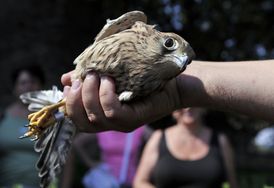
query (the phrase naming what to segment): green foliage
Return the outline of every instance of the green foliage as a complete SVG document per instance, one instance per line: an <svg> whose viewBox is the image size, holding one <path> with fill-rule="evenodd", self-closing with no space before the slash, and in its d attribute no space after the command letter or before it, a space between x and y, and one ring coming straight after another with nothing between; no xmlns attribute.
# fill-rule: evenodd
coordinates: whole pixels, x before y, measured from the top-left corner
<svg viewBox="0 0 274 188"><path fill-rule="evenodd" d="M244 188L272 188L274 187L273 176L273 171L271 172L262 172L256 171L258 172L250 171L241 171L243 172L239 172L239 187Z"/></svg>

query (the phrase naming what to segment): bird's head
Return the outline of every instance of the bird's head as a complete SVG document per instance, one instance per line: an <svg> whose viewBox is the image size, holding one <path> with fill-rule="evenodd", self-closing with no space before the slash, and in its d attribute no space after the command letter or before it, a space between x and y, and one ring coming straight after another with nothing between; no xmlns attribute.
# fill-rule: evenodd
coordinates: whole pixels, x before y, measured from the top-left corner
<svg viewBox="0 0 274 188"><path fill-rule="evenodd" d="M161 32L155 29L155 27L141 22L136 22L132 29L143 32L143 36L145 37L145 40L142 40L142 37L139 37L139 41L141 41L143 49L142 52L142 56L150 62L154 69L157 74L161 76L161 78L169 79L177 75L185 70L187 65L190 63L195 56L195 54L193 50L187 41L186 41L180 36L174 33L169 33Z"/></svg>
<svg viewBox="0 0 274 188"><path fill-rule="evenodd" d="M184 40L183 38L178 35L174 33L161 33L161 38L159 42L161 46L162 50L162 61L173 63L173 66L177 67L180 71L184 71L186 67L192 60L195 56L195 54L189 43Z"/></svg>

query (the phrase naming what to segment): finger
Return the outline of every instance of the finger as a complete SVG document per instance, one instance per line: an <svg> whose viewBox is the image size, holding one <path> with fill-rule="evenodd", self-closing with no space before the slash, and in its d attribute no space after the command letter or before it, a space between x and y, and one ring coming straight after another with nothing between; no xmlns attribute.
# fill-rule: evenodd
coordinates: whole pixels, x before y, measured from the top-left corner
<svg viewBox="0 0 274 188"><path fill-rule="evenodd" d="M120 113L116 111L119 109L120 109L121 105L120 101L119 101L116 93L115 92L115 85L113 80L109 77L104 76L104 77L101 78L100 91L99 89L100 101L101 105L103 110L106 117L110 118L114 118Z"/></svg>
<svg viewBox="0 0 274 188"><path fill-rule="evenodd" d="M71 77L74 71L70 71L70 72L63 74L61 78L61 81L63 85L71 85L72 84L71 81Z"/></svg>
<svg viewBox="0 0 274 188"><path fill-rule="evenodd" d="M89 121L95 124L95 123L99 123L100 120L104 117L102 109L99 98L99 90L100 82L99 77L96 73L92 72L90 73L88 73L83 83L82 92L82 96L83 104L85 108Z"/></svg>
<svg viewBox="0 0 274 188"><path fill-rule="evenodd" d="M64 86L63 91L63 98L65 98L68 94L70 90L71 87L69 86Z"/></svg>
<svg viewBox="0 0 274 188"><path fill-rule="evenodd" d="M72 84L72 87L67 91L66 102L66 107L67 113L72 120L77 126L80 130L81 131L87 131L89 128L89 121L87 117L86 112L83 105L81 95L81 91L82 85L80 81L79 80L75 80Z"/></svg>

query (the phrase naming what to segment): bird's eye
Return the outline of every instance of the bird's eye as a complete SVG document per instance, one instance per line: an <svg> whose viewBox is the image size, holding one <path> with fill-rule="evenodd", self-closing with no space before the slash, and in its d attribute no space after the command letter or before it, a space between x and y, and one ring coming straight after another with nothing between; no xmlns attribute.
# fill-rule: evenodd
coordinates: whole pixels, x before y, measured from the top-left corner
<svg viewBox="0 0 274 188"><path fill-rule="evenodd" d="M172 38L167 38L164 42L164 47L169 50L173 50L177 49L178 45L177 41Z"/></svg>

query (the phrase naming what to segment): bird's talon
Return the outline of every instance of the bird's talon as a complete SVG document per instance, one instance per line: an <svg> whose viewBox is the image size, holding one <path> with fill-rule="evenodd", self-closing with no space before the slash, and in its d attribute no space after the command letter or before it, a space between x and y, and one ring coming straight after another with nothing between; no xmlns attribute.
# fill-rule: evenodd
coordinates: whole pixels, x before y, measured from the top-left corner
<svg viewBox="0 0 274 188"><path fill-rule="evenodd" d="M23 136L18 137L21 139L32 136L33 134L33 132L31 131L26 132Z"/></svg>
<svg viewBox="0 0 274 188"><path fill-rule="evenodd" d="M35 141L39 139L40 138L36 135L34 138L30 139L31 141Z"/></svg>
<svg viewBox="0 0 274 188"><path fill-rule="evenodd" d="M60 117L64 117L65 112L61 112L58 110L60 107L64 107L65 103L65 100L63 100L58 103L50 106L45 107L39 111L32 113L28 115L29 123L28 125L25 125L25 127L28 127L28 132L27 132L22 136L18 138L34 137L30 140L37 140L45 129L61 119L63 119Z"/></svg>
<svg viewBox="0 0 274 188"><path fill-rule="evenodd" d="M21 139L28 137L29 136L23 135L18 138Z"/></svg>

